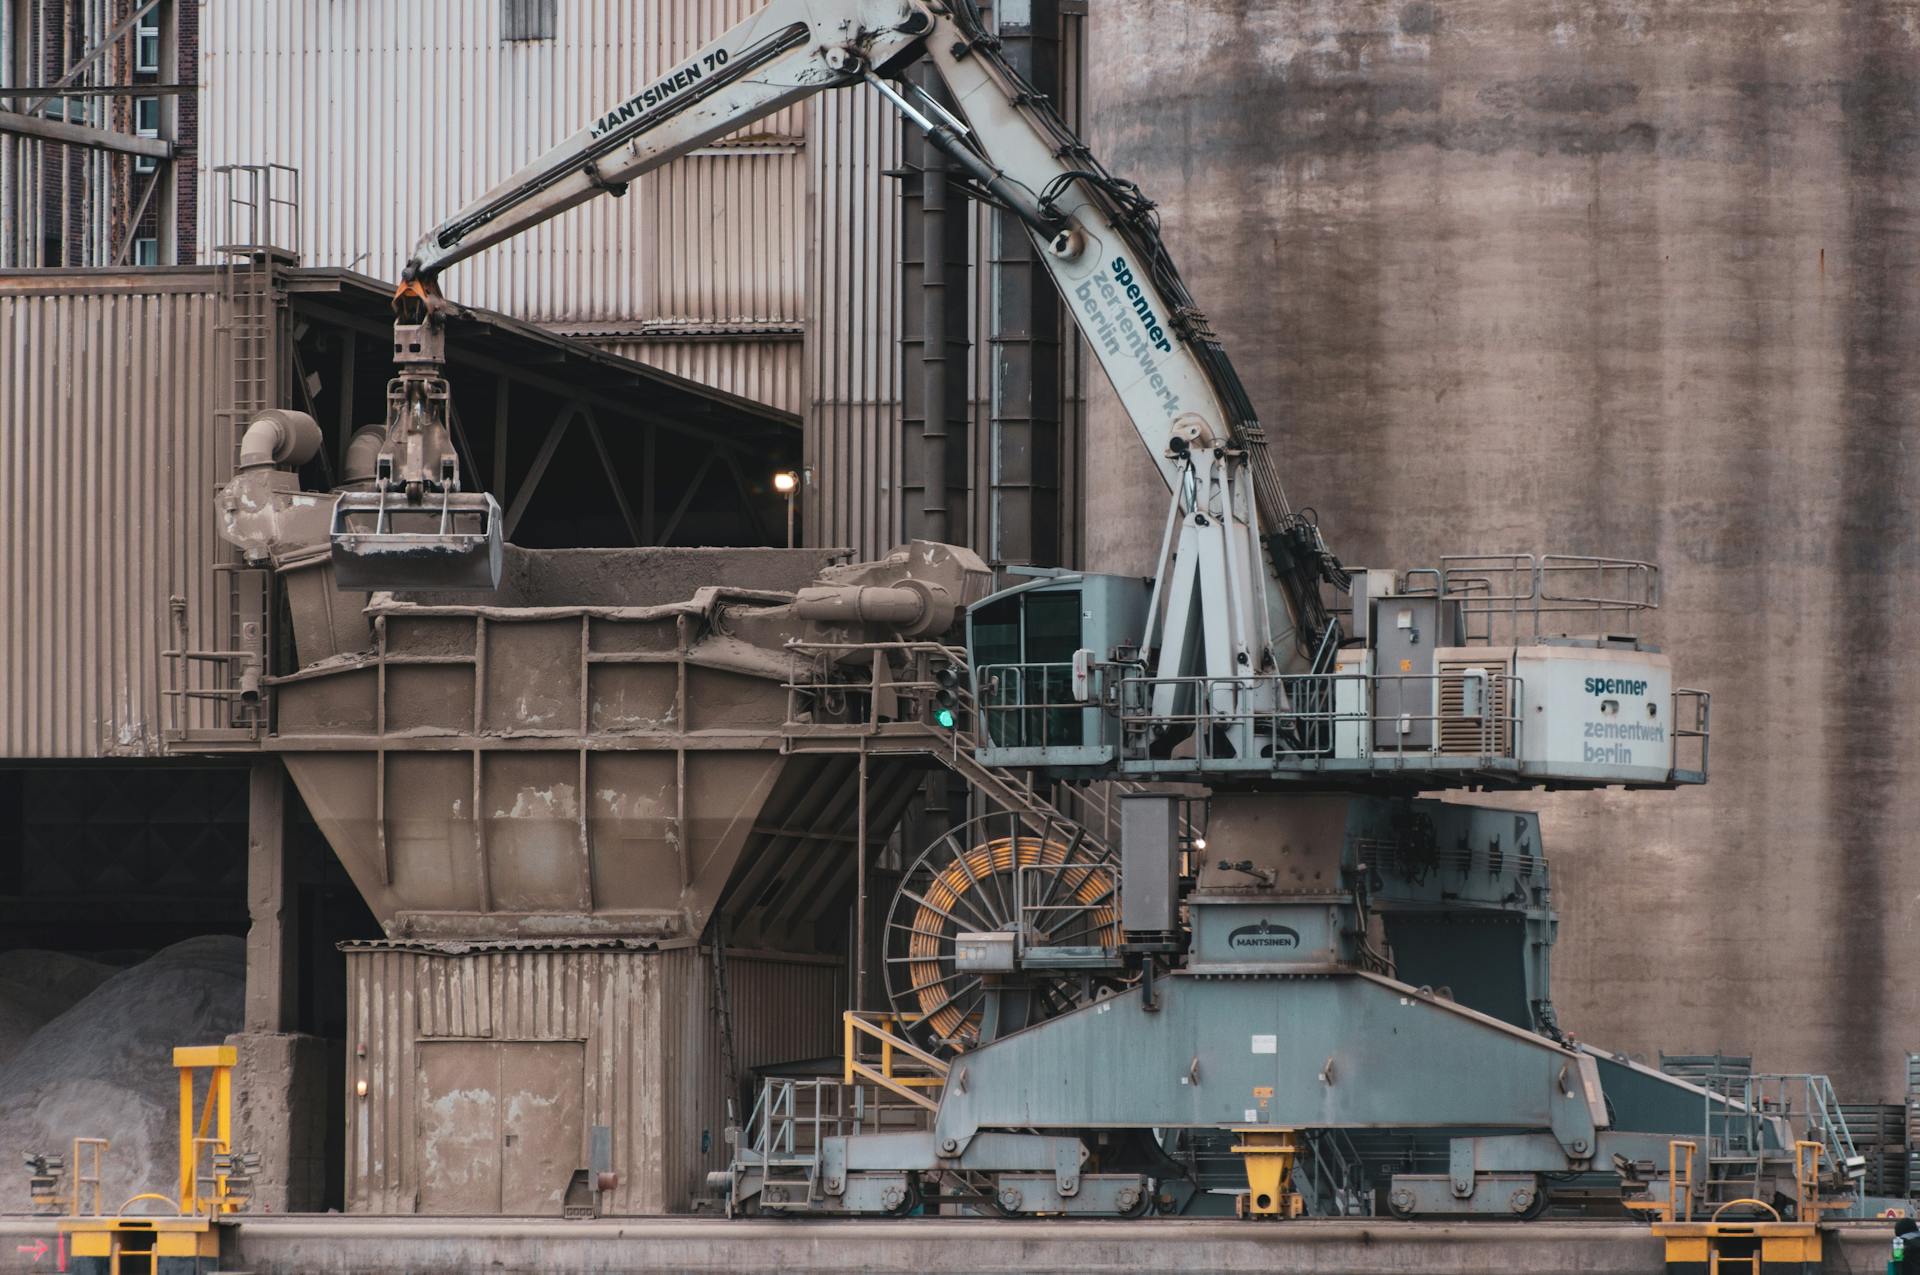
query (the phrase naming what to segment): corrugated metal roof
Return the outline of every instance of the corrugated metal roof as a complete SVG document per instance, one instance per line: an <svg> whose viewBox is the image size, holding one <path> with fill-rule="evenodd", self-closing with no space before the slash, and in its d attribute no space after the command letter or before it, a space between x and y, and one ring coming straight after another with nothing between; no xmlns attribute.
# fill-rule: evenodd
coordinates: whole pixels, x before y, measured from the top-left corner
<svg viewBox="0 0 1920 1275"><path fill-rule="evenodd" d="M579 938L489 940L482 939L436 940L413 939L357 940L336 943L336 949L345 952L374 951L415 952L442 955L463 955L494 952L580 952L603 951L656 952L692 945L692 940L665 943L635 938L593 937Z"/></svg>
<svg viewBox="0 0 1920 1275"><path fill-rule="evenodd" d="M793 430L801 425L799 414L650 364L642 364L606 346L569 337L539 324L478 307L457 306L448 318L449 354L455 361L482 348L492 338L514 342L527 362L528 347L549 351L565 360L569 379L584 386L633 391L653 415L673 417L691 425L727 417L731 428L752 420ZM354 271L325 267L302 267L285 272L288 294L321 305L328 297L365 324L375 324L383 334L392 322L389 304L394 285Z"/></svg>

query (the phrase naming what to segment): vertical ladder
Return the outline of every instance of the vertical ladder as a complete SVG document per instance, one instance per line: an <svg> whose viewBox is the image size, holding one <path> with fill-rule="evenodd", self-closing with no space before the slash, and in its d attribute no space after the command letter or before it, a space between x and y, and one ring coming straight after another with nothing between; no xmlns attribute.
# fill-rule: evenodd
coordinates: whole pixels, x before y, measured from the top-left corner
<svg viewBox="0 0 1920 1275"><path fill-rule="evenodd" d="M221 271L220 313L215 326L217 349L225 357L225 380L217 379L215 422L218 437L230 450L229 469L237 467L242 434L255 413L282 404L279 313L284 301L278 271L299 261L299 173L288 165L267 165L221 165L214 169L218 240L214 247ZM253 652L264 672L272 593L265 572L245 568L229 546L213 569L225 582L224 635L215 645L232 652ZM235 697L228 698L223 726L256 727L260 711ZM222 665L231 690L243 668L240 661Z"/></svg>

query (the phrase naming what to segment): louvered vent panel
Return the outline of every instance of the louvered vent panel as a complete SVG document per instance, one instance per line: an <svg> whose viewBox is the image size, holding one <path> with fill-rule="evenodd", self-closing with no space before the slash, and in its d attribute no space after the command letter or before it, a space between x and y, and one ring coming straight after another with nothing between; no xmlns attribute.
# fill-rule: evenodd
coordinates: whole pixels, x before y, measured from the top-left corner
<svg viewBox="0 0 1920 1275"><path fill-rule="evenodd" d="M1510 665L1504 661L1482 660L1441 660L1438 665L1440 678L1438 691L1439 751L1444 754L1480 754L1490 752L1495 756L1509 757L1513 754ZM1483 669L1488 677L1482 716L1468 716L1465 711L1469 669Z"/></svg>

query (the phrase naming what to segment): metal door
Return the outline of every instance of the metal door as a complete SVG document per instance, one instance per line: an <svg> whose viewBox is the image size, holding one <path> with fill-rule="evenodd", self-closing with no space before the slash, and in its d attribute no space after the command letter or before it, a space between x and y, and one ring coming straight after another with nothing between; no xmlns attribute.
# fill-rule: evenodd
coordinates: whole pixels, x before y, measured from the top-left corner
<svg viewBox="0 0 1920 1275"><path fill-rule="evenodd" d="M566 1188L574 1169L587 1166L584 1136L584 1062L581 1042L506 1043L499 1047L502 1147L501 1212L507 1215L560 1216Z"/></svg>
<svg viewBox="0 0 1920 1275"><path fill-rule="evenodd" d="M1428 598L1391 597L1379 599L1374 605L1373 630L1376 655L1374 750L1379 751L1430 751L1433 746L1433 695L1434 651L1437 641L1439 601Z"/></svg>
<svg viewBox="0 0 1920 1275"><path fill-rule="evenodd" d="M422 1041L418 1048L418 1212L431 1215L478 1216L517 1215L558 1216L571 1171L585 1165L584 1118L584 1052L582 1042L462 1041Z"/></svg>

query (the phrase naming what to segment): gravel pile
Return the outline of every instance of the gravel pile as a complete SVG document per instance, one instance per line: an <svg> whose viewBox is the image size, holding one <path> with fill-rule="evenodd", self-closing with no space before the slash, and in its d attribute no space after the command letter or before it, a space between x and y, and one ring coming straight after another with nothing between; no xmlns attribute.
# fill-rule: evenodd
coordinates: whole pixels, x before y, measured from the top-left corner
<svg viewBox="0 0 1920 1275"><path fill-rule="evenodd" d="M177 1074L170 1063L174 1046L222 1043L242 1025L245 941L231 936L204 936L178 943L123 971L51 953L15 953L0 958L0 1156L0 1212L29 1212L26 1175L18 1158L30 1152L70 1154L73 1137L104 1137L112 1140L103 1162L103 1205L110 1211L140 1192L176 1193ZM45 1007L56 1007L63 995L67 1007L21 1036L12 1035Z"/></svg>

